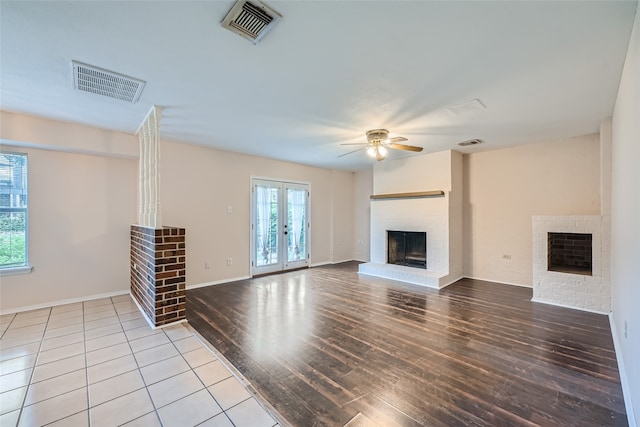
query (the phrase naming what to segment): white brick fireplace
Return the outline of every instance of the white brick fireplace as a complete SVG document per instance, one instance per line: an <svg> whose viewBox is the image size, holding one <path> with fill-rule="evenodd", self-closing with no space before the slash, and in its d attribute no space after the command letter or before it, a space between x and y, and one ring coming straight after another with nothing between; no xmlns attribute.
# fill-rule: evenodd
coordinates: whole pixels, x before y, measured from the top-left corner
<svg viewBox="0 0 640 427"><path fill-rule="evenodd" d="M393 197L371 200L370 262L360 265L360 273L436 288L441 288L457 280L462 276L462 154L451 150L396 160L386 160L377 164L374 170L374 195L409 193L441 190L444 195L414 197ZM426 269L391 264L387 263L387 231L405 231L426 232Z"/></svg>
<svg viewBox="0 0 640 427"><path fill-rule="evenodd" d="M532 301L546 303L601 313L608 313L610 309L610 224L607 217L595 215L574 215L572 216L533 216L532 223L533 239L533 296ZM591 275L585 274L576 274L548 270L548 233L569 233L590 234L592 238L592 264Z"/></svg>
<svg viewBox="0 0 640 427"><path fill-rule="evenodd" d="M533 294L532 301L551 304L601 313L609 313L611 309L611 182L611 122L606 120L602 123L600 131L600 215L532 216ZM548 233L565 233L592 234L592 257L591 274L574 274L570 272L548 271L549 253Z"/></svg>

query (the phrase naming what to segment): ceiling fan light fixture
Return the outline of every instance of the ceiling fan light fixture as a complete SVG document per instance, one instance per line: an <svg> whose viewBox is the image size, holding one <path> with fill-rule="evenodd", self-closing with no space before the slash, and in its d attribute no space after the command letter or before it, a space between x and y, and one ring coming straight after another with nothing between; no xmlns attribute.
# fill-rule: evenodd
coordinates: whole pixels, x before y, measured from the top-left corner
<svg viewBox="0 0 640 427"><path fill-rule="evenodd" d="M389 131L385 129L374 129L366 132L367 142L357 143L344 143L340 145L362 145L363 147L353 151L343 154L337 157L342 157L355 152L362 150L366 152L368 156L379 161L384 160L389 153L389 149L400 150L415 152L421 152L424 148L400 143L408 140L407 138L401 137L397 137L389 138Z"/></svg>

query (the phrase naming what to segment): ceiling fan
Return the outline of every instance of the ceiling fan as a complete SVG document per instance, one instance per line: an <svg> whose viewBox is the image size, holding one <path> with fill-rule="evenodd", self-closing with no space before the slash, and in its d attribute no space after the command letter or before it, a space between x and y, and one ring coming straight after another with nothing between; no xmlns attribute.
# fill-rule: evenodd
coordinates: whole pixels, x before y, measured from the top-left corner
<svg viewBox="0 0 640 427"><path fill-rule="evenodd" d="M364 149L366 149L367 154L371 157L379 161L385 159L388 153L388 149L396 149L416 152L420 152L424 149L422 147L400 144L400 142L407 141L407 138L401 137L388 138L389 131L385 129L374 129L366 132L367 142L357 143L344 143L340 145L364 145L356 150L343 154L337 157L342 157Z"/></svg>

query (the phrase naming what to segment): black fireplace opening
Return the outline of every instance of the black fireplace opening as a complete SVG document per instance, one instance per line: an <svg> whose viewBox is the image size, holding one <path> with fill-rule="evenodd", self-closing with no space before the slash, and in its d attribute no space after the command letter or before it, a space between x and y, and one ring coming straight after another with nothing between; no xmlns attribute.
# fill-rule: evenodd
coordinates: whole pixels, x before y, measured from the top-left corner
<svg viewBox="0 0 640 427"><path fill-rule="evenodd" d="M387 263L425 269L426 269L426 232L392 231L387 231Z"/></svg>
<svg viewBox="0 0 640 427"><path fill-rule="evenodd" d="M548 232L548 270L573 274L592 275L592 234L555 232Z"/></svg>

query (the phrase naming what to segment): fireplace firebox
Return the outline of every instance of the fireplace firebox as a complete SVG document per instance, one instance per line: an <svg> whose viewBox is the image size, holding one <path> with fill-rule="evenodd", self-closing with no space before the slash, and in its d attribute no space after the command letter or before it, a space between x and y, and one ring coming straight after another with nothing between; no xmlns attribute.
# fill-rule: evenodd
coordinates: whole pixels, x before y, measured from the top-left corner
<svg viewBox="0 0 640 427"><path fill-rule="evenodd" d="M578 233L568 233L548 232L548 270L573 274L592 275L592 234Z"/></svg>
<svg viewBox="0 0 640 427"><path fill-rule="evenodd" d="M418 268L426 269L426 232L392 231L387 231L387 263Z"/></svg>

